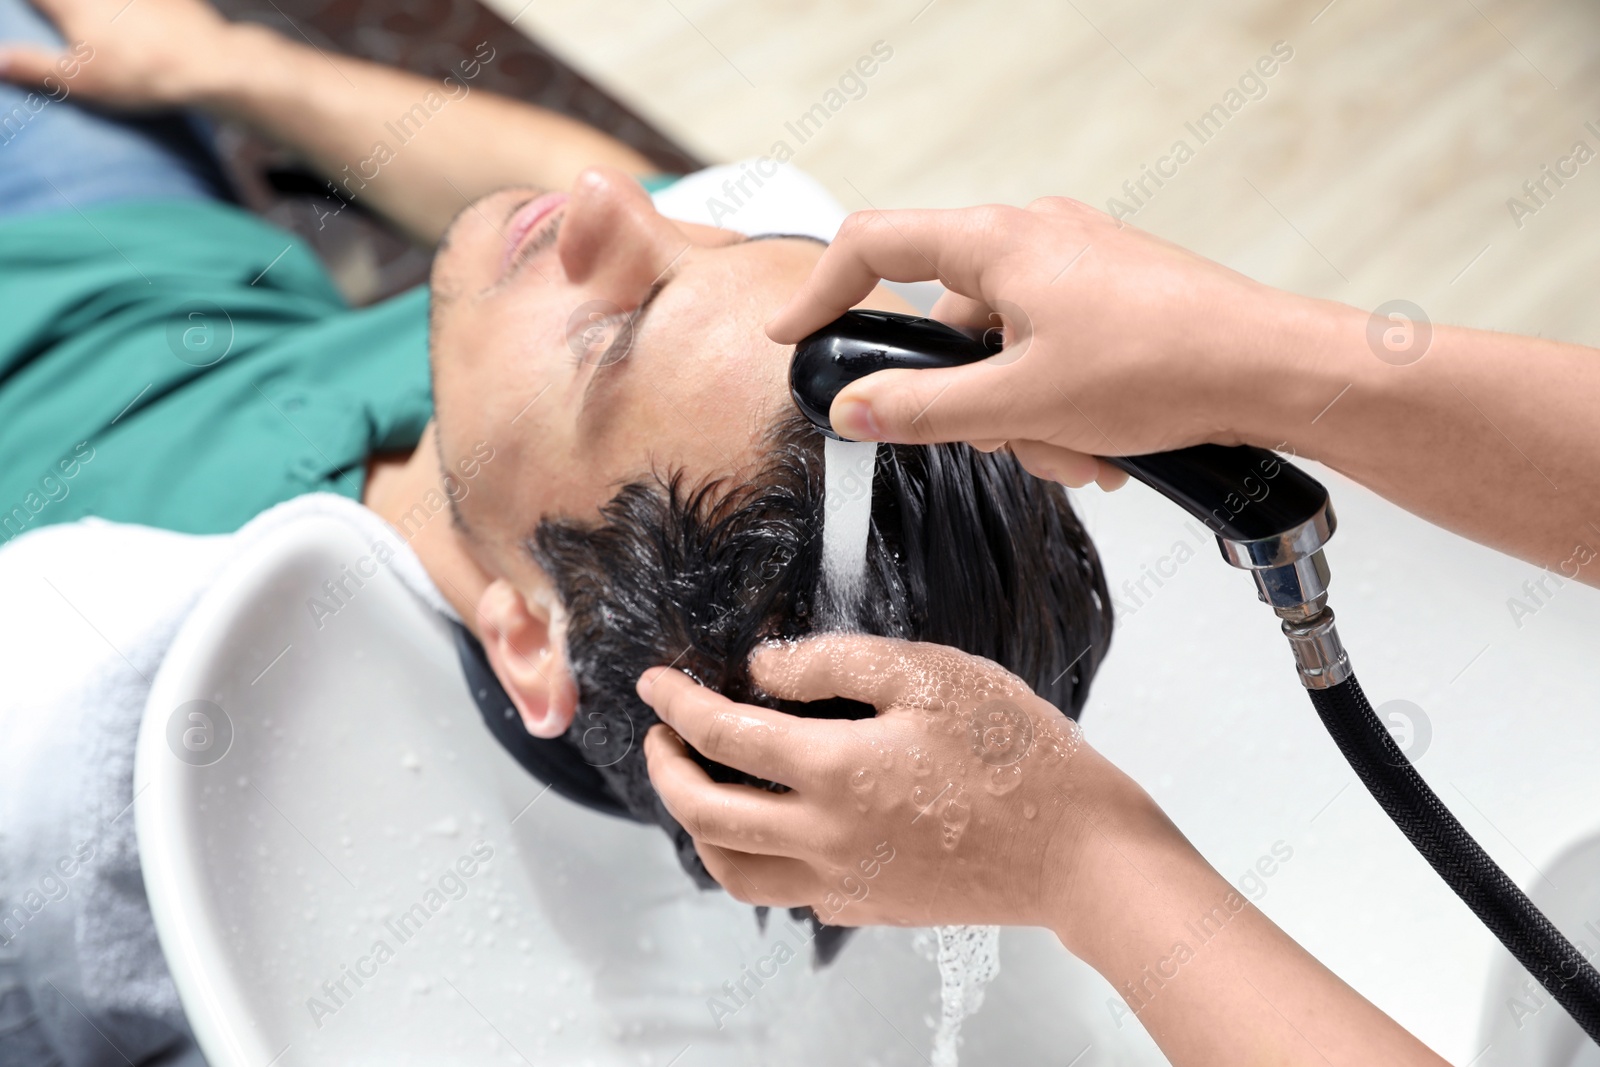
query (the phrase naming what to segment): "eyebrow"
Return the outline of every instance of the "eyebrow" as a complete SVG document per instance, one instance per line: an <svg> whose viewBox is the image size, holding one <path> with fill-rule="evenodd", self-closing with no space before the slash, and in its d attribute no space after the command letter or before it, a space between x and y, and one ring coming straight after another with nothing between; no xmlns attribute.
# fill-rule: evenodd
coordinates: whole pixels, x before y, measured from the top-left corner
<svg viewBox="0 0 1600 1067"><path fill-rule="evenodd" d="M628 330L614 338L601 358L600 364L586 386L579 403L579 410L586 408L597 383L606 369L626 361L626 352L616 359L618 346L625 339L630 346L637 338L647 314L658 297L677 276L677 270L670 268L653 285L638 307L627 318ZM800 239L827 246L829 242L813 235L792 233L773 232L753 235L741 235L739 239L721 247L726 248L762 241L780 239Z"/></svg>

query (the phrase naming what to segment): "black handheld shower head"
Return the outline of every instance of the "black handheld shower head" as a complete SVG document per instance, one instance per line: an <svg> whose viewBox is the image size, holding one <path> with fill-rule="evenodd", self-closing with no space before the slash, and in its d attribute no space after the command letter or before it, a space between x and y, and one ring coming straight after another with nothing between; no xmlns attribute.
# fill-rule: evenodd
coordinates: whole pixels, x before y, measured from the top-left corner
<svg viewBox="0 0 1600 1067"><path fill-rule="evenodd" d="M797 346L791 365L791 394L802 413L827 436L843 441L831 425L830 410L833 400L846 385L876 371L896 368L915 369L947 368L977 362L1001 351L999 340L976 339L936 320L889 312L853 310L802 340Z"/></svg>
<svg viewBox="0 0 1600 1067"><path fill-rule="evenodd" d="M1327 569L1320 550L1335 528L1327 491L1319 482L1268 450L1247 446L1200 445L1168 452L1109 458L1111 462L1164 495L1202 522L1217 536L1226 560L1255 574L1261 598L1275 607L1310 615L1321 607L1326 595ZM838 439L828 415L837 393L852 381L880 370L946 368L979 362L1002 351L995 331L977 339L937 321L889 312L852 310L799 342L791 366L791 392L798 408L825 434Z"/></svg>

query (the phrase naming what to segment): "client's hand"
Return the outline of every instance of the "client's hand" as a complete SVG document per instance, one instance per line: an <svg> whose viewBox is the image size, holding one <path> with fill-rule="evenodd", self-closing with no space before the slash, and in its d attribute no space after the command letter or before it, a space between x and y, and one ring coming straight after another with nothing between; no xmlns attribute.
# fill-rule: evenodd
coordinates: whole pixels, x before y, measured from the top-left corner
<svg viewBox="0 0 1600 1067"><path fill-rule="evenodd" d="M693 835L706 866L731 894L750 903L812 907L824 921L836 924L1012 923L1058 926L1075 876L1074 858L1113 779L1132 787L1124 795L1149 799L1083 743L1077 724L1031 692L1022 681L989 661L943 647L856 635L835 635L760 649L751 661L754 681L773 696L802 702L841 696L877 706L878 717L865 720L803 718L732 702L673 670L646 672L638 691L669 726L652 728L644 743L652 780L671 813ZM787 794L715 782L687 754L684 741L709 759L789 787Z"/></svg>
<svg viewBox="0 0 1600 1067"><path fill-rule="evenodd" d="M111 108L133 110L157 109L191 103L204 96L211 85L220 81L234 59L233 40L250 29L229 24L206 0L31 0L54 23L68 44L59 52L34 45L0 41L0 78L30 88L35 88L58 100L73 94Z"/></svg>

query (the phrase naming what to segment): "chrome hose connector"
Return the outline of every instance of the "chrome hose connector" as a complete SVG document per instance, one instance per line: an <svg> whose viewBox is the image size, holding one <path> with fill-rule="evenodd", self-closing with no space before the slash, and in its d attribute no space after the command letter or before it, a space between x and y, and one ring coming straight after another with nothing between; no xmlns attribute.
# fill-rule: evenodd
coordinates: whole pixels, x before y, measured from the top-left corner
<svg viewBox="0 0 1600 1067"><path fill-rule="evenodd" d="M1281 628L1289 641L1303 687L1312 690L1328 689L1351 677L1352 669L1334 624L1334 612L1325 607L1312 617L1304 620L1285 618Z"/></svg>
<svg viewBox="0 0 1600 1067"><path fill-rule="evenodd" d="M1331 504L1325 504L1311 518L1294 527L1273 536L1249 541L1235 540L1218 535L1218 542L1223 556L1232 566L1250 571L1260 599L1285 619L1309 619L1315 617L1325 606L1330 575L1323 549L1337 527Z"/></svg>

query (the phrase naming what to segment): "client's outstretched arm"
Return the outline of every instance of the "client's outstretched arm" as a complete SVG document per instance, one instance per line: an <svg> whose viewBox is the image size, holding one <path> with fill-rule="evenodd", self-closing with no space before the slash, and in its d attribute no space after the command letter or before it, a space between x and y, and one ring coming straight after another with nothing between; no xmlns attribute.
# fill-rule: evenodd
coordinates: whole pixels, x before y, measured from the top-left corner
<svg viewBox="0 0 1600 1067"><path fill-rule="evenodd" d="M65 67L49 52L0 44L0 76L19 84L41 86L58 98L65 94L124 111L193 106L244 122L294 150L348 194L360 199L424 243L434 243L454 216L479 196L514 184L564 189L585 166L604 163L640 175L653 169L646 159L620 142L575 120L475 88L474 79L497 58L486 44L450 78L438 81L324 51L256 25L229 23L202 0L34 0L76 50Z"/></svg>
<svg viewBox="0 0 1600 1067"><path fill-rule="evenodd" d="M828 636L757 653L752 673L763 689L780 698L807 701L840 696L877 706L878 717L864 720L808 719L731 702L676 671L653 669L640 681L639 693L672 729L654 727L645 739L652 780L673 816L694 836L704 863L733 896L755 904L812 907L824 921L842 925L979 923L1045 926L1113 984L1174 1065L1246 1064L1435 1065L1445 1062L1316 960L1244 898L1208 864L1142 789L1084 742L1075 724L998 666L955 650L864 636ZM789 786L788 794L714 783L688 755L684 741L710 759Z"/></svg>

